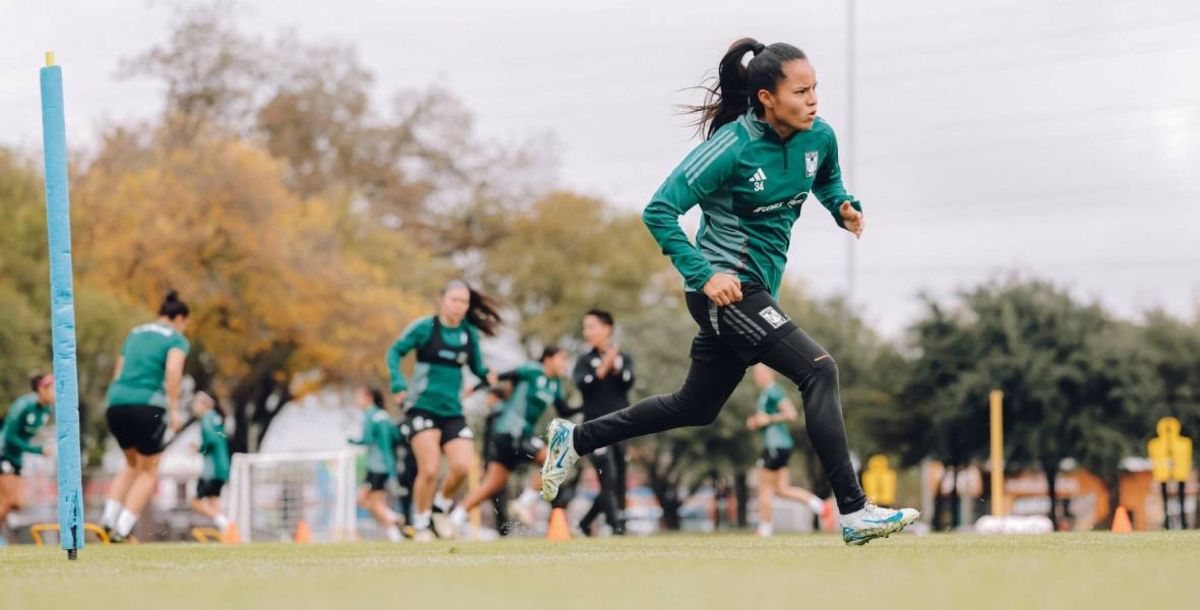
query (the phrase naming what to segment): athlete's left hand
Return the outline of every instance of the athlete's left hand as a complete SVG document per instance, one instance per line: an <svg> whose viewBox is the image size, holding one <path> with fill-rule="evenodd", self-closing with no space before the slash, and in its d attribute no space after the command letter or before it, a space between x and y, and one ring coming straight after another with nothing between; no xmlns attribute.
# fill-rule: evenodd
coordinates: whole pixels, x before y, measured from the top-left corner
<svg viewBox="0 0 1200 610"><path fill-rule="evenodd" d="M863 214L854 208L849 201L844 201L839 210L843 223L844 228L848 231L854 234L856 238L861 238L864 229L865 221Z"/></svg>
<svg viewBox="0 0 1200 610"><path fill-rule="evenodd" d="M489 386L494 387L498 387L499 384L498 375L496 372L489 372L486 377L486 380Z"/></svg>

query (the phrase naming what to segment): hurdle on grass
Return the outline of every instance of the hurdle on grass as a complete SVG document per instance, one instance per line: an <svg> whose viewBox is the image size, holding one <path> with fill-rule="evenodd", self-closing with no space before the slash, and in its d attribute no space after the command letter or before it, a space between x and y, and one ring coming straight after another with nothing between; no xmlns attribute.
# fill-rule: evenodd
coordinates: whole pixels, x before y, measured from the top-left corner
<svg viewBox="0 0 1200 610"><path fill-rule="evenodd" d="M65 117L61 68L55 64L53 53L46 52L46 66L40 70L48 241L49 248L53 366L56 394L55 406L58 494L57 512L59 520L60 544L72 560L77 558L77 551L84 546L84 509L82 496L78 390L77 383L75 319L73 297L72 254Z"/></svg>

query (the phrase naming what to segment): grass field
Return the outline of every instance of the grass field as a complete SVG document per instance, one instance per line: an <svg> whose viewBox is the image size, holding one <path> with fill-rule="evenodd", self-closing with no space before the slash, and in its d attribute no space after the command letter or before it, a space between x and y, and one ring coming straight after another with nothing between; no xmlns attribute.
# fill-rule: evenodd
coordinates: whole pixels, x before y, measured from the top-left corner
<svg viewBox="0 0 1200 610"><path fill-rule="evenodd" d="M0 608L30 610L46 608L202 609L467 608L494 610L509 608L721 608L727 610L758 608L983 608L1128 609L1193 605L1200 600L1200 582L1194 575L1200 563L1200 533L1116 534L1098 533L1003 538L965 535L899 536L850 549L831 536L784 536L768 539L731 535L581 540L559 543L519 539L495 543L371 544L312 546L269 544L237 546L168 545L88 546L78 562L68 563L62 550L24 546L0 548Z"/></svg>

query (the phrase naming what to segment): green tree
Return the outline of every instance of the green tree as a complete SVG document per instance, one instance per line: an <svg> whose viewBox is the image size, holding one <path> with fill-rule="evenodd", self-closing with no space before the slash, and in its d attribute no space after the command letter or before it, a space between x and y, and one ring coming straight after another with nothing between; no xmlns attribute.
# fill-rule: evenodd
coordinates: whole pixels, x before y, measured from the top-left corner
<svg viewBox="0 0 1200 610"><path fill-rule="evenodd" d="M522 342L537 338L544 342L554 342L577 333L580 315L589 308L599 307L622 313L637 312L664 302L669 291L675 291L675 278L667 279L669 266L637 215L616 212L600 200L559 191L536 202L528 211L511 217L509 233L487 252L487 282L519 315Z"/></svg>
<svg viewBox="0 0 1200 610"><path fill-rule="evenodd" d="M988 392L997 388L1004 391L1006 463L1014 468L1040 467L1053 494L1062 461L1069 456L1091 467L1115 489L1118 461L1132 451L1159 394L1145 351L1139 351L1132 334L1096 304L1080 304L1064 291L1048 283L1015 279L989 283L959 294L958 302L948 309L929 301L927 315L914 326L918 355L909 381L901 394L902 411L909 416L882 427L884 440L896 443L908 464L927 456L945 461L949 472L986 455L988 443ZM1058 512L1052 505L1049 516L1057 524Z"/></svg>

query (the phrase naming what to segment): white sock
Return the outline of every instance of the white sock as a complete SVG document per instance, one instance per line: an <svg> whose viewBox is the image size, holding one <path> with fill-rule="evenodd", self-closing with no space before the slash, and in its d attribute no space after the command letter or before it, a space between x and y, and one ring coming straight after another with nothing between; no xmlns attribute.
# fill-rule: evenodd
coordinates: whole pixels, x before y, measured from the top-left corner
<svg viewBox="0 0 1200 610"><path fill-rule="evenodd" d="M429 529L432 511L430 510L414 513L413 518L413 522L412 524L415 529Z"/></svg>
<svg viewBox="0 0 1200 610"><path fill-rule="evenodd" d="M773 536L773 523L759 523L757 531L759 536Z"/></svg>
<svg viewBox="0 0 1200 610"><path fill-rule="evenodd" d="M229 519L222 514L218 514L214 519L214 521L220 531L223 533L225 532L229 525Z"/></svg>
<svg viewBox="0 0 1200 610"><path fill-rule="evenodd" d="M403 542L403 535L398 526L394 525L385 528L386 535L389 541L394 543Z"/></svg>
<svg viewBox="0 0 1200 610"><path fill-rule="evenodd" d="M540 498L540 493L532 489L526 488L520 495L517 500L520 503L527 506L532 505Z"/></svg>
<svg viewBox="0 0 1200 610"><path fill-rule="evenodd" d="M447 498L440 493L442 492L437 492L432 504L443 512L448 512L454 503L453 499Z"/></svg>
<svg viewBox="0 0 1200 610"><path fill-rule="evenodd" d="M389 523L394 524L398 523L400 519L398 515L394 511L389 508L384 508L384 514L385 518Z"/></svg>
<svg viewBox="0 0 1200 610"><path fill-rule="evenodd" d="M824 503L819 497L813 496L808 502L809 507L817 516L821 516L823 512L824 508Z"/></svg>
<svg viewBox="0 0 1200 610"><path fill-rule="evenodd" d="M137 521L139 516L132 513L126 509L122 509L116 521L116 531L120 536L125 537L129 535Z"/></svg>
<svg viewBox="0 0 1200 610"><path fill-rule="evenodd" d="M120 513L124 508L121 503L113 499L106 499L100 521L101 525L114 530L116 521Z"/></svg>

